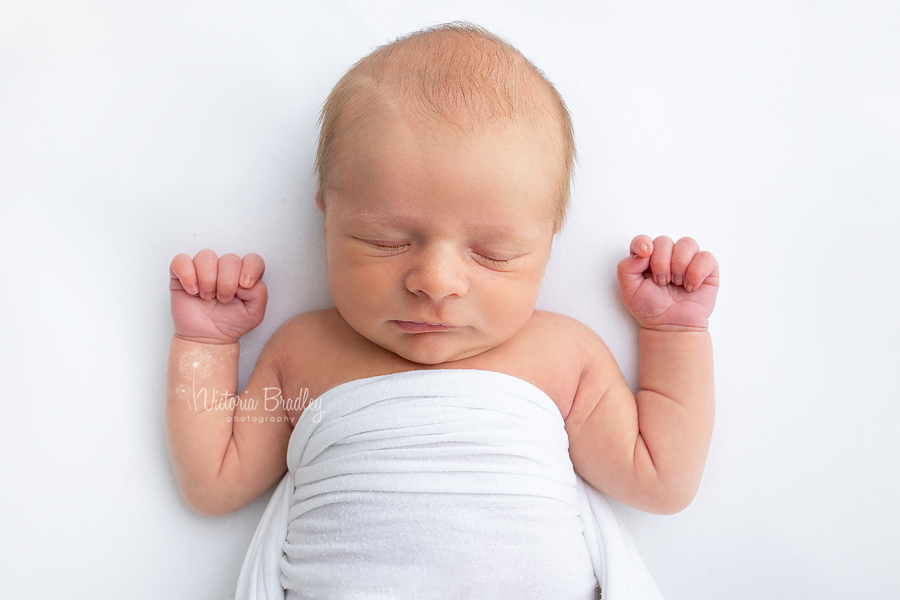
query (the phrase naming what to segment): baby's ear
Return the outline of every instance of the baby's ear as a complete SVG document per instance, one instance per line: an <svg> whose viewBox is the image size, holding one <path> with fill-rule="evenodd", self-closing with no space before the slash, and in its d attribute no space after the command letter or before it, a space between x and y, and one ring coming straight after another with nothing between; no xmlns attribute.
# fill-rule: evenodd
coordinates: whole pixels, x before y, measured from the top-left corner
<svg viewBox="0 0 900 600"><path fill-rule="evenodd" d="M316 193L315 198L316 205L323 214L324 216L324 200L323 200L321 191L320 191Z"/></svg>

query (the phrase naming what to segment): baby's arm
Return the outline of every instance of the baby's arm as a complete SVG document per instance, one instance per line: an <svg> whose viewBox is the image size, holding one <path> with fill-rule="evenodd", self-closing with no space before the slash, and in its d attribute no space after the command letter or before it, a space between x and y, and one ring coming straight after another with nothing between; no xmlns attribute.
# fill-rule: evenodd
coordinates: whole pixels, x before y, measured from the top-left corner
<svg viewBox="0 0 900 600"><path fill-rule="evenodd" d="M251 254L241 259L232 253L218 258L212 251L203 250L192 259L185 254L176 255L171 264L170 291L175 334L170 347L166 405L167 436L178 482L187 503L201 514L223 514L238 509L253 500L272 485L285 471L286 446L292 430L280 400L280 382L271 341L262 353L247 388L237 397L239 345L240 337L257 326L263 319L267 297L266 286L261 280L265 265L259 255ZM277 396L279 401L265 399Z"/></svg>
<svg viewBox="0 0 900 600"><path fill-rule="evenodd" d="M648 512L671 513L684 509L692 500L699 485L711 437L714 411L713 358L707 320L713 308L718 287L718 268L715 258L707 252L700 252L696 242L686 237L675 244L669 239L640 236L632 240L631 255L619 264L618 274L623 302L640 324L640 391L634 396L625 383L611 354L596 336L587 345L587 355L579 389L565 423L570 439L570 453L576 470L594 486L622 502Z"/></svg>

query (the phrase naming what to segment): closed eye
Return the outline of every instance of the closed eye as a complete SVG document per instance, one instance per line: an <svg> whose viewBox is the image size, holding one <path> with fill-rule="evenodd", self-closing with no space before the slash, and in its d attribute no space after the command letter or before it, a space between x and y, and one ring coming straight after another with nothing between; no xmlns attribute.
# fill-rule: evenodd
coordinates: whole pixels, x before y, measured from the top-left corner
<svg viewBox="0 0 900 600"><path fill-rule="evenodd" d="M410 244L406 242L396 242L376 240L372 240L356 238L379 251L389 252L398 252L404 250L409 247Z"/></svg>
<svg viewBox="0 0 900 600"><path fill-rule="evenodd" d="M502 259L496 258L482 254L476 253L475 252L476 260L481 263L486 267L498 270L505 270L509 269L514 258L506 259Z"/></svg>
<svg viewBox="0 0 900 600"><path fill-rule="evenodd" d="M511 259L497 259L483 255L479 255L483 260L492 264L501 265L508 265L511 261Z"/></svg>

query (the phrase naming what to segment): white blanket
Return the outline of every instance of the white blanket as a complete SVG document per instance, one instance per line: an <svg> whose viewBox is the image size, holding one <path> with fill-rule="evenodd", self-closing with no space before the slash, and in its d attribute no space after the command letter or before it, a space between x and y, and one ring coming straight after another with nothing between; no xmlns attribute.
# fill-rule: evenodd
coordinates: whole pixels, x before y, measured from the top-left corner
<svg viewBox="0 0 900 600"><path fill-rule="evenodd" d="M288 447L288 472L275 491L252 540L238 582L236 600L277 599L290 598L594 598L593 586L600 585L603 600L654 600L662 597L607 499L575 474L568 456L568 441L559 410L549 397L533 385L502 373L471 370L426 370L352 381L330 390L308 406L297 423Z"/></svg>

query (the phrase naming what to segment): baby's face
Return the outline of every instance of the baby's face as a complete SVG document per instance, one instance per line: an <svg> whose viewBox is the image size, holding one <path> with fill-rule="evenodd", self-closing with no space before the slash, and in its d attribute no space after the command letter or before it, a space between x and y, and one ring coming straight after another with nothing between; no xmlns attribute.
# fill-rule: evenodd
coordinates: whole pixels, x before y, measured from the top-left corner
<svg viewBox="0 0 900 600"><path fill-rule="evenodd" d="M341 139L342 153L332 168L334 185L328 189L324 205L327 258L330 287L335 305L348 324L368 339L409 360L423 364L439 364L476 355L507 341L523 327L535 307L554 232L553 180L542 145L527 141L515 127L496 128L474 136L455 136L433 128L423 131L410 126L399 116L389 116L375 124L356 126Z"/></svg>

